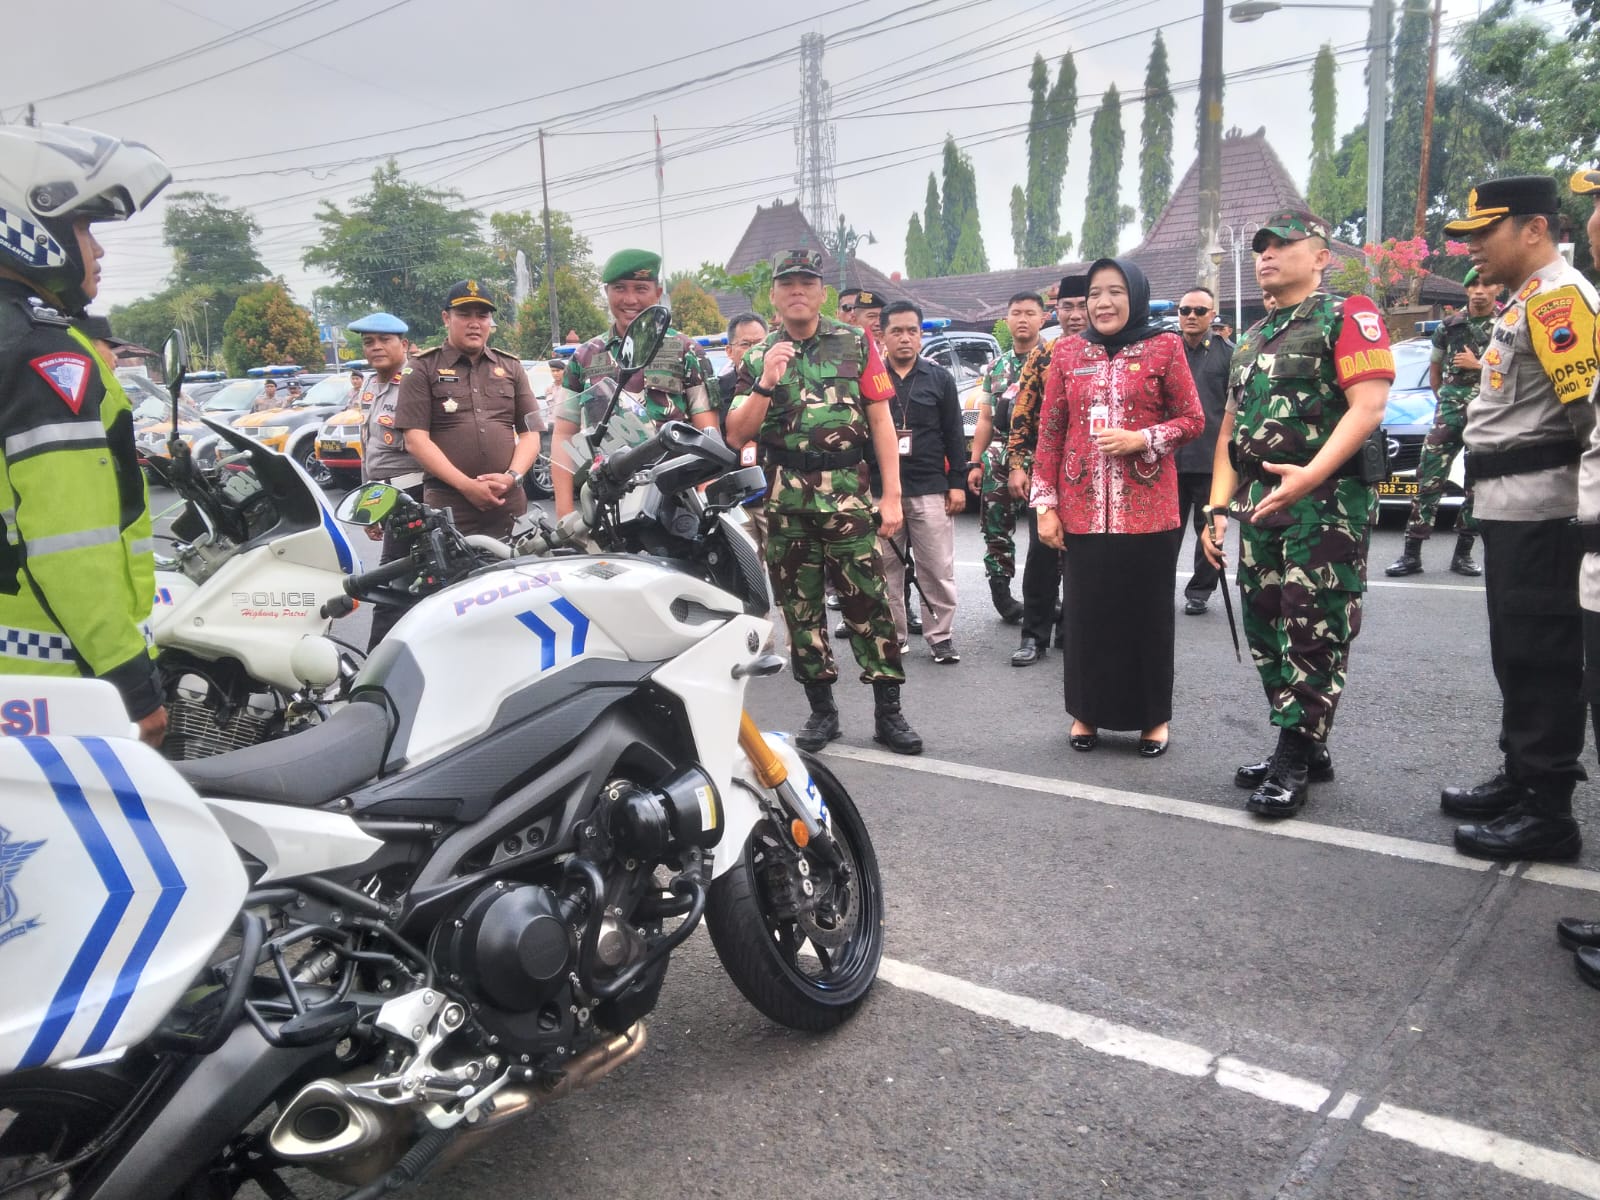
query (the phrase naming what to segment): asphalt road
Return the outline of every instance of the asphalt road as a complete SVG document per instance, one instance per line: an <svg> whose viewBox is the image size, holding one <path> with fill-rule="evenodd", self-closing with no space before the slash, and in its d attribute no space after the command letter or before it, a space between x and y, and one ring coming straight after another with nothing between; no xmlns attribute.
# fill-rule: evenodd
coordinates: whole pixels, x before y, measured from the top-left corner
<svg viewBox="0 0 1600 1200"><path fill-rule="evenodd" d="M1445 572L1453 536L1438 536L1425 548L1426 574L1398 585L1381 576L1401 540L1391 525L1374 536L1371 589L1332 743L1338 782L1317 786L1302 818L1271 826L1244 815L1231 771L1271 748L1255 672L1234 660L1220 603L1200 617L1177 616L1177 683L1172 750L1158 761L1138 758L1133 735L1108 735L1091 755L1069 751L1058 656L1025 671L1007 663L1017 637L990 609L975 520L958 523L958 666L935 666L920 643L909 653L906 712L928 746L921 759L897 759L872 745L870 690L846 683L838 689L847 733L827 754L865 815L883 867L889 913L883 976L856 1019L830 1037L801 1036L772 1025L746 1004L722 972L702 932L675 955L645 1053L591 1090L551 1106L415 1193L440 1200L584 1196L1069 1197L1600 1197L1600 1094L1594 1087L1600 995L1580 984L1551 930L1558 915L1600 913L1600 836L1572 868L1493 867L1455 856L1436 798L1441 784L1475 782L1496 770L1497 695L1488 666L1481 584ZM801 689L786 677L754 683L749 705L765 728L794 728L805 715ZM1592 787L1580 788L1579 819L1592 813Z"/></svg>

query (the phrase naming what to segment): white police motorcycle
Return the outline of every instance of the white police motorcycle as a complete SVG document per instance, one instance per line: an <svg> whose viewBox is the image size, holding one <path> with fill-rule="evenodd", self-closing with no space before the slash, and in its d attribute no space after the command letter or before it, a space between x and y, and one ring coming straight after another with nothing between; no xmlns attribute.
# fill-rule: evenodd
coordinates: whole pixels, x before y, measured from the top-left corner
<svg viewBox="0 0 1600 1200"><path fill-rule="evenodd" d="M793 1029L827 1030L855 1013L875 979L882 950L883 893L870 838L849 793L822 764L756 726L742 708L747 679L783 669L762 650L771 598L765 572L735 510L763 485L714 437L671 423L644 444L592 463L593 536L653 553L573 554L481 564L441 526L419 537L408 558L347 580L352 595L396 589L416 600L354 682L350 702L293 738L177 765L132 740L114 693L94 682L34 680L16 689L51 705L54 735L0 740L0 780L7 798L0 841L0 1189L0 1198L113 1200L228 1197L254 1181L270 1196L288 1195L282 1175L297 1167L346 1185L345 1200L386 1196L553 1099L593 1082L638 1054L673 951L704 919L726 971L756 1008ZM401 492L376 484L348 496L340 514L356 522L417 523Z"/></svg>

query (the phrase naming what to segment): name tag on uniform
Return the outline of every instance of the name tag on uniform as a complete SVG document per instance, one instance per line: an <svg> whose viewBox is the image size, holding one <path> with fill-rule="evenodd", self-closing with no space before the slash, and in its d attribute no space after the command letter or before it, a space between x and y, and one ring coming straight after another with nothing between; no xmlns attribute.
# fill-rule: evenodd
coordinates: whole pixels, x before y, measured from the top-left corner
<svg viewBox="0 0 1600 1200"><path fill-rule="evenodd" d="M1087 366L1074 369L1072 373L1075 376L1089 376L1097 374L1098 370L1098 366Z"/></svg>
<svg viewBox="0 0 1600 1200"><path fill-rule="evenodd" d="M896 429L898 452L900 456L907 456L911 453L912 445L912 431L908 429Z"/></svg>
<svg viewBox="0 0 1600 1200"><path fill-rule="evenodd" d="M741 467L749 467L757 465L758 450L756 444L752 443L744 446L740 452L740 463Z"/></svg>

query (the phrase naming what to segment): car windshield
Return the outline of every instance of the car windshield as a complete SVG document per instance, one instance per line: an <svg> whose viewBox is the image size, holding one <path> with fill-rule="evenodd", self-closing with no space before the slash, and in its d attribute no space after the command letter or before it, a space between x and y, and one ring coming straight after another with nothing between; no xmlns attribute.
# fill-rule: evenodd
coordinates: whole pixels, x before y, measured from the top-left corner
<svg viewBox="0 0 1600 1200"><path fill-rule="evenodd" d="M326 407L343 407L348 404L351 394L351 389L346 375L334 375L319 381L310 387L294 404L293 408Z"/></svg>
<svg viewBox="0 0 1600 1200"><path fill-rule="evenodd" d="M156 421L170 417L170 401L160 395L142 395L134 409L135 422Z"/></svg>
<svg viewBox="0 0 1600 1200"><path fill-rule="evenodd" d="M1384 425L1415 425L1432 423L1437 401L1430 386L1429 373L1431 343L1423 339L1413 339L1393 345L1396 377L1391 387L1384 417Z"/></svg>
<svg viewBox="0 0 1600 1200"><path fill-rule="evenodd" d="M208 412L218 412L237 413L249 410L263 389L262 381L245 379L227 385L205 402L204 409Z"/></svg>

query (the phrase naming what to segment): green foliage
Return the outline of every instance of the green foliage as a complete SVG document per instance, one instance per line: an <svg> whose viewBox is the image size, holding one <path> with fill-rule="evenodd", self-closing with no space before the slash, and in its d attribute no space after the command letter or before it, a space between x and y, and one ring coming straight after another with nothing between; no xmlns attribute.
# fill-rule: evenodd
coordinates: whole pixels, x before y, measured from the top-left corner
<svg viewBox="0 0 1600 1200"><path fill-rule="evenodd" d="M1005 319L998 319L994 324L991 331L999 343L1002 354L1012 348L1012 337L1010 329Z"/></svg>
<svg viewBox="0 0 1600 1200"><path fill-rule="evenodd" d="M736 294L743 297L749 309L758 313L770 322L773 314L770 296L772 278L770 262L761 261L754 264L746 271L735 275L729 275L721 265L708 262L702 263L699 273L699 281L703 287L711 291Z"/></svg>
<svg viewBox="0 0 1600 1200"><path fill-rule="evenodd" d="M222 350L228 372L241 376L251 367L273 364L295 363L312 368L324 360L315 324L307 311L295 305L281 281L272 281L254 288L242 296L224 323Z"/></svg>
<svg viewBox="0 0 1600 1200"><path fill-rule="evenodd" d="M1337 173L1334 161L1337 145L1337 116L1336 61L1331 43L1324 43L1319 50L1313 67L1311 91L1312 119L1310 172L1306 196L1311 211L1332 220L1337 184Z"/></svg>
<svg viewBox="0 0 1600 1200"><path fill-rule="evenodd" d="M1028 172L1025 193L1025 232L1018 266L1048 266L1060 261L1058 242L1062 193L1077 105L1076 67L1070 52L1059 60L1056 78L1047 91L1048 71L1043 57L1036 56L1030 72L1029 87L1032 94L1027 148Z"/></svg>
<svg viewBox="0 0 1600 1200"><path fill-rule="evenodd" d="M1020 185L1013 185L1010 201L1010 217L1014 256L1017 267L1027 266L1025 253L1028 228L1026 197Z"/></svg>
<svg viewBox="0 0 1600 1200"><path fill-rule="evenodd" d="M670 291L674 327L685 333L695 335L719 333L724 330L724 321L714 299L693 279L683 278Z"/></svg>
<svg viewBox="0 0 1600 1200"><path fill-rule="evenodd" d="M1143 231L1149 231L1170 197L1173 184L1173 126L1176 103L1170 90L1168 56L1160 30L1156 33L1147 69L1143 100L1140 159L1140 203Z"/></svg>
<svg viewBox="0 0 1600 1200"><path fill-rule="evenodd" d="M960 150L953 138L947 135L943 150L943 184L940 213L945 249L946 275L971 273L970 263L983 263L976 270L988 271L987 260L983 250L977 215L977 192L975 174L970 158ZM958 267L957 260L964 237L970 242L962 259L962 267Z"/></svg>
<svg viewBox="0 0 1600 1200"><path fill-rule="evenodd" d="M940 197L937 179L934 173L930 171L925 197L922 226L930 251L932 268L926 277L941 276L947 273L948 254L940 232L943 228Z"/></svg>
<svg viewBox="0 0 1600 1200"><path fill-rule="evenodd" d="M1431 0L1402 0L1398 39L1394 48L1392 86L1385 140L1384 186L1384 236L1409 237L1413 231L1418 182L1420 178L1422 119L1426 92Z"/></svg>
<svg viewBox="0 0 1600 1200"><path fill-rule="evenodd" d="M1081 247L1082 257L1093 259L1116 254L1121 221L1120 178L1124 146L1120 98L1116 87L1112 85L1106 91L1091 124L1089 173Z"/></svg>
<svg viewBox="0 0 1600 1200"><path fill-rule="evenodd" d="M914 212L909 219L904 257L906 277L910 279L920 279L932 277L935 273L933 256L919 216Z"/></svg>
<svg viewBox="0 0 1600 1200"><path fill-rule="evenodd" d="M983 248L975 205L967 210L954 254L949 267L949 275L964 275L985 273L990 270Z"/></svg>
<svg viewBox="0 0 1600 1200"><path fill-rule="evenodd" d="M525 211L493 213L489 218L490 246L504 277L514 280L516 250L522 250L527 255L533 287L539 286L544 279L546 264L543 209L537 212ZM572 272L577 281L593 290L599 290L599 280L589 240L576 232L569 215L559 210L551 210L551 239L554 262L558 270L564 268Z"/></svg>
<svg viewBox="0 0 1600 1200"><path fill-rule="evenodd" d="M153 349L158 349L176 324L172 309L170 291L140 299L111 308L109 315L115 335Z"/></svg>
<svg viewBox="0 0 1600 1200"><path fill-rule="evenodd" d="M611 324L609 317L594 301L594 292L565 267L558 267L555 276L555 291L561 328L553 339L549 329L549 292L543 282L517 311L515 324L506 334L507 347L523 358L547 357L568 330L576 330L580 338L587 340L605 331Z"/></svg>
<svg viewBox="0 0 1600 1200"><path fill-rule="evenodd" d="M348 212L325 200L314 216L322 228L319 240L302 258L306 268L325 270L338 281L329 292L337 304L390 311L410 324L413 338L423 342L441 333L440 313L447 290L461 279L477 279L497 303L509 300L512 272L500 264L479 231L479 213L466 207L459 193L404 181L394 160L373 172L372 191L351 201Z"/></svg>
<svg viewBox="0 0 1600 1200"><path fill-rule="evenodd" d="M163 241L173 251L174 265L170 283L180 289L203 285L218 287L237 286L267 277L268 272L257 256L253 240L261 233L256 220L245 210L226 207L221 196L206 192L186 191L168 195L163 219Z"/></svg>

